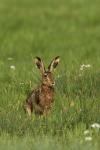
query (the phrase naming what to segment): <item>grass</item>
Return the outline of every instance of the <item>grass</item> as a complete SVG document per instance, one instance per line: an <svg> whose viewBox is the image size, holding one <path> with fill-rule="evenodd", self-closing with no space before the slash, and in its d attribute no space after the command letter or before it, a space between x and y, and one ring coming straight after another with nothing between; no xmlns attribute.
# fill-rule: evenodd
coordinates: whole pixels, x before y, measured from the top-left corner
<svg viewBox="0 0 100 150"><path fill-rule="evenodd" d="M99 0L41 0L0 0L0 150L11 149L15 150L22 149L47 149L49 150L57 148L58 150L63 149L75 150L79 149L86 150L99 150L100 146L99 142L100 138L100 130L95 129L91 129L91 124L95 123L100 123L100 49L100 16L99 18L100 11L99 7L100 3ZM40 75L34 64L34 57L38 56L42 57L46 65L47 66L51 59L59 54L61 59L60 63L55 73L56 86L55 87L55 102L50 115L46 118L42 117L40 118L33 115L30 119L23 111L22 107L29 91L40 83ZM91 67L80 70L81 64L90 64ZM85 141L86 136L92 137L92 141ZM89 135L84 135L84 130L89 130ZM10 68L11 64L15 66L15 70Z"/></svg>

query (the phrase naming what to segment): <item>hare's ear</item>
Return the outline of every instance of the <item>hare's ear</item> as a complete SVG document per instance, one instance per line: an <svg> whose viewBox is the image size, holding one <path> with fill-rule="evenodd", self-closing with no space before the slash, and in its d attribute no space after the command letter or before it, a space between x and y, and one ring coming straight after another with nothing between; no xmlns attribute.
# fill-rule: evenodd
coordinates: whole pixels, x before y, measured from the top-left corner
<svg viewBox="0 0 100 150"><path fill-rule="evenodd" d="M42 58L36 57L35 59L35 63L38 69L40 69L41 73L44 73L45 72L45 68L42 60L40 59Z"/></svg>
<svg viewBox="0 0 100 150"><path fill-rule="evenodd" d="M48 70L51 72L56 68L60 60L59 56L58 56L53 59L48 67Z"/></svg>

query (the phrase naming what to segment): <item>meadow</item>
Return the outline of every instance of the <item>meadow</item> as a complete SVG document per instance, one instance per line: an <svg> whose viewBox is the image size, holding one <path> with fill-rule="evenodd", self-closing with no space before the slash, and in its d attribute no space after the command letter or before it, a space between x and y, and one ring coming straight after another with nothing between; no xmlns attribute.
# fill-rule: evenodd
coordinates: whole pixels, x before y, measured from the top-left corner
<svg viewBox="0 0 100 150"><path fill-rule="evenodd" d="M0 0L0 150L16 150L21 149L28 150L26 149L34 150L32 149L41 150L52 150L56 149L61 150L99 150L100 148L100 6L100 0L25 0ZM51 113L48 117L38 117L33 114L31 118L23 112L23 104L29 92L40 83L41 79L40 73L36 67L34 61L35 56L41 57L46 65L46 67L55 56L60 56L60 63L54 73L56 83L55 88L55 101Z"/></svg>

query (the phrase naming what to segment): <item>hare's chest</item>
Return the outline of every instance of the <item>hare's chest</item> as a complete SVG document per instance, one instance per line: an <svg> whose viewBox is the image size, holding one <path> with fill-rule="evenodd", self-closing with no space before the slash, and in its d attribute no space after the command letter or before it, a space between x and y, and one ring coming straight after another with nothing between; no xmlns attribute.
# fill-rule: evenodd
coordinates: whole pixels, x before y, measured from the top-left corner
<svg viewBox="0 0 100 150"><path fill-rule="evenodd" d="M53 93L47 93L45 96L45 102L47 103L51 103L53 98Z"/></svg>
<svg viewBox="0 0 100 150"><path fill-rule="evenodd" d="M49 107L53 101L53 92L51 91L44 91L46 92L42 92L40 96L40 104L43 106L48 106Z"/></svg>

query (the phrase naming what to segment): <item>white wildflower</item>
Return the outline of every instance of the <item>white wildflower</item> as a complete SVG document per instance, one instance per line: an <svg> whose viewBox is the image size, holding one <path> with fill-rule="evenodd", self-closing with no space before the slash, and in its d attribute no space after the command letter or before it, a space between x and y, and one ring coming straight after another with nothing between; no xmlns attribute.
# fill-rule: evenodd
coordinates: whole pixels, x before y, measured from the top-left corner
<svg viewBox="0 0 100 150"><path fill-rule="evenodd" d="M89 137L85 137L85 141L92 141L92 137L88 136Z"/></svg>
<svg viewBox="0 0 100 150"><path fill-rule="evenodd" d="M8 58L9 61L14 59L11 57Z"/></svg>
<svg viewBox="0 0 100 150"><path fill-rule="evenodd" d="M90 68L92 66L90 64L84 65L86 64L82 64L80 67L80 70L82 70L86 68Z"/></svg>
<svg viewBox="0 0 100 150"><path fill-rule="evenodd" d="M83 67L80 67L80 70L83 70Z"/></svg>
<svg viewBox="0 0 100 150"><path fill-rule="evenodd" d="M92 66L89 64L88 63L85 67L89 68L90 67Z"/></svg>
<svg viewBox="0 0 100 150"><path fill-rule="evenodd" d="M20 85L24 85L24 83L22 82L20 82Z"/></svg>
<svg viewBox="0 0 100 150"><path fill-rule="evenodd" d="M100 124L96 123L95 123L91 125L92 128L96 128L99 129L100 128Z"/></svg>
<svg viewBox="0 0 100 150"><path fill-rule="evenodd" d="M81 65L82 68L86 66L84 63L83 65Z"/></svg>
<svg viewBox="0 0 100 150"><path fill-rule="evenodd" d="M12 66L11 64L10 69L15 70L15 66L13 64Z"/></svg>
<svg viewBox="0 0 100 150"><path fill-rule="evenodd" d="M84 133L84 135L86 135L90 133L89 130L85 130Z"/></svg>

